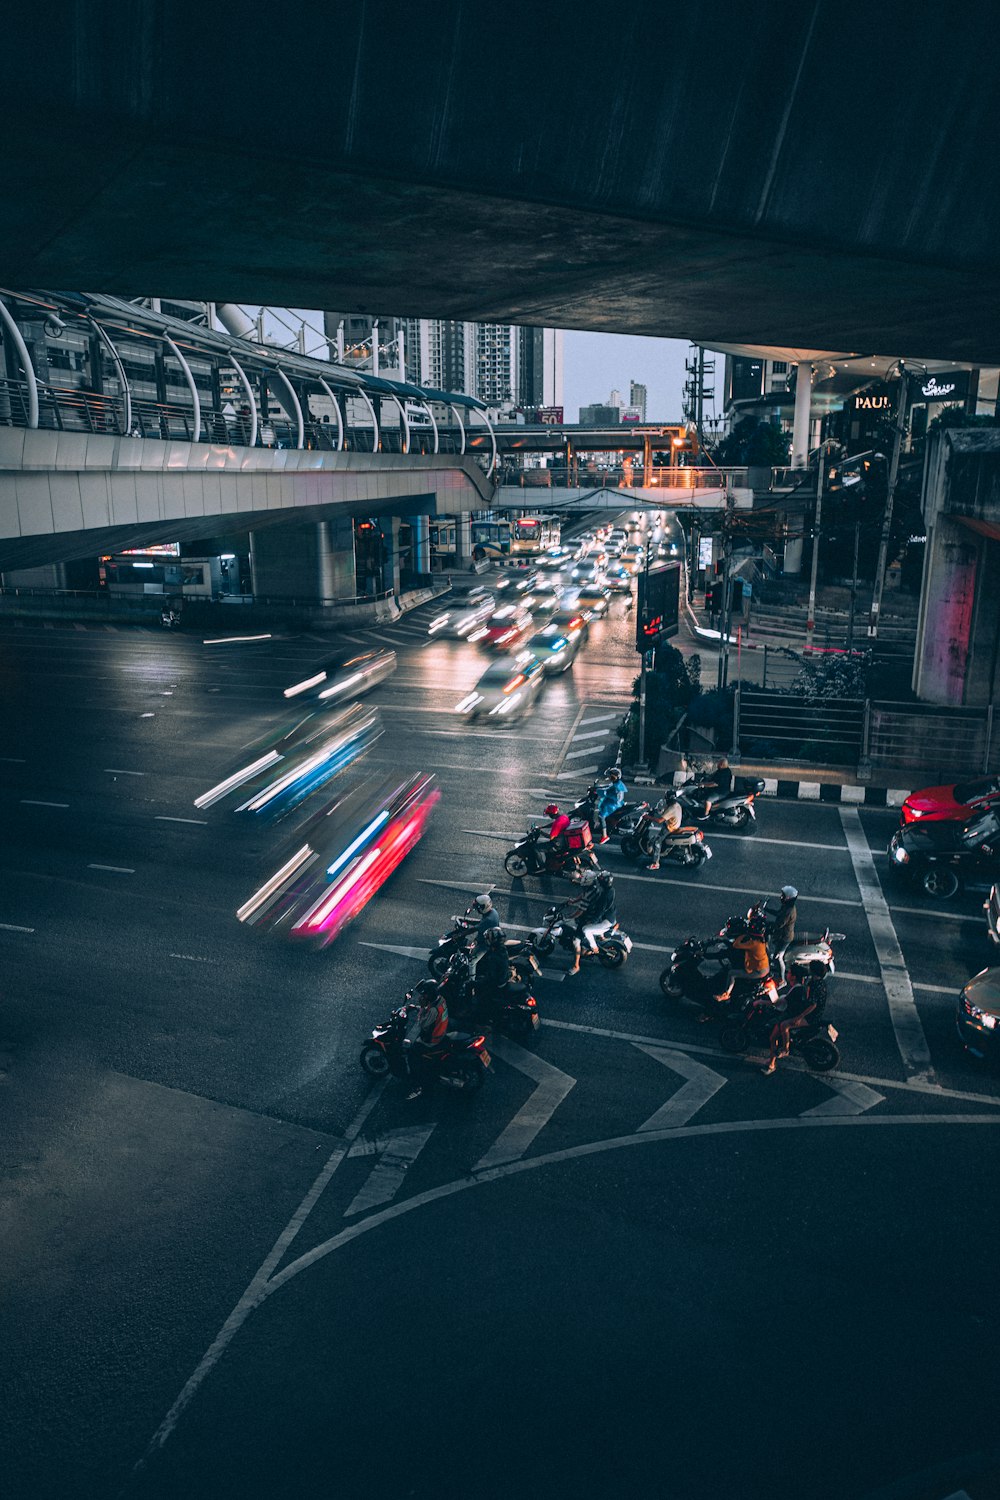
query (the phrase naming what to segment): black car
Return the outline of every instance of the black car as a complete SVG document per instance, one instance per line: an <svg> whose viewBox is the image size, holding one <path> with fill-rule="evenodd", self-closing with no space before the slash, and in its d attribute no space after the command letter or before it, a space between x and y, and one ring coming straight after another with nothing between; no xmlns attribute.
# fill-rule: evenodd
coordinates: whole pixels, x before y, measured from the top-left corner
<svg viewBox="0 0 1000 1500"><path fill-rule="evenodd" d="M956 1019L959 1038L966 1050L981 1060L1000 1060L1000 968L987 968L967 982L960 994Z"/></svg>
<svg viewBox="0 0 1000 1500"><path fill-rule="evenodd" d="M891 871L914 882L928 895L944 899L950 898L964 885L989 885L1000 876L1000 813L985 810L962 822L947 820L910 823L893 833L887 852Z"/></svg>

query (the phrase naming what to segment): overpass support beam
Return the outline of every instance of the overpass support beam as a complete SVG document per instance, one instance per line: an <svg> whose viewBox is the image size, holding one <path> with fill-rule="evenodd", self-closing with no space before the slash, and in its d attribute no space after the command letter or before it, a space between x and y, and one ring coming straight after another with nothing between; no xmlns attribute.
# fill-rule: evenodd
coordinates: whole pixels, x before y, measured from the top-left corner
<svg viewBox="0 0 1000 1500"><path fill-rule="evenodd" d="M457 513L455 517L456 527L456 564L461 569L470 569L472 562L471 513Z"/></svg>
<svg viewBox="0 0 1000 1500"><path fill-rule="evenodd" d="M980 564L985 542L955 519L939 513L926 545L914 669L913 688L919 699L932 703L960 706L980 701L967 693L971 649L977 609L977 595L984 587Z"/></svg>
<svg viewBox="0 0 1000 1500"><path fill-rule="evenodd" d="M429 517L425 515L412 515L406 519L410 527L412 542L411 565L413 572L424 575L430 573L429 528Z"/></svg>
<svg viewBox="0 0 1000 1500"><path fill-rule="evenodd" d="M809 451L812 371L812 365L806 361L802 361L797 364L791 459L793 468L807 468Z"/></svg>
<svg viewBox="0 0 1000 1500"><path fill-rule="evenodd" d="M319 605L354 598L357 593L352 517L345 516L327 521L271 525L250 533L253 585L255 598Z"/></svg>

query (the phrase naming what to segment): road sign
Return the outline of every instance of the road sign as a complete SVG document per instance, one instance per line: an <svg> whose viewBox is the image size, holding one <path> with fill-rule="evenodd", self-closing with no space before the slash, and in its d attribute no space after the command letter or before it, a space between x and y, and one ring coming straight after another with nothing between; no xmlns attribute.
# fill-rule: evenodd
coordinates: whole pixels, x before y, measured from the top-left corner
<svg viewBox="0 0 1000 1500"><path fill-rule="evenodd" d="M636 629L636 651L645 652L677 635L679 627L680 563L673 560L639 572Z"/></svg>

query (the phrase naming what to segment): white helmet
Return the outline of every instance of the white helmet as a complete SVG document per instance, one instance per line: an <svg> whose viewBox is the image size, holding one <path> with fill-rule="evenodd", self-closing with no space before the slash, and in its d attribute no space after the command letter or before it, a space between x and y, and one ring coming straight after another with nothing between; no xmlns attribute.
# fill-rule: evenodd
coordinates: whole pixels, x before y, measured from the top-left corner
<svg viewBox="0 0 1000 1500"><path fill-rule="evenodd" d="M792 902L796 900L798 895L797 889L794 886L786 885L781 888L780 895L787 902Z"/></svg>
<svg viewBox="0 0 1000 1500"><path fill-rule="evenodd" d="M588 869L581 872L579 876L579 885L586 887L590 887L597 881L598 875L594 869Z"/></svg>
<svg viewBox="0 0 1000 1500"><path fill-rule="evenodd" d="M492 910L493 906L492 900L489 893L484 893L479 895L475 898L474 905L479 912L485 914Z"/></svg>

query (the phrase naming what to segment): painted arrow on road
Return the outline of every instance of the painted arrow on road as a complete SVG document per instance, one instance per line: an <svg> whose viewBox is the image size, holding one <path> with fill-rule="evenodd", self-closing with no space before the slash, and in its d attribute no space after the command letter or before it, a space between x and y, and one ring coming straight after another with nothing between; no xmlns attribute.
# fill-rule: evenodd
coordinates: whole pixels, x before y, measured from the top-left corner
<svg viewBox="0 0 1000 1500"><path fill-rule="evenodd" d="M379 1159L363 1185L345 1211L344 1217L351 1217L391 1201L402 1186L406 1173L428 1141L435 1127L432 1123L429 1127L406 1127L391 1131L386 1136L374 1141L358 1140L348 1153L349 1158L377 1153Z"/></svg>
<svg viewBox="0 0 1000 1500"><path fill-rule="evenodd" d="M883 1102L885 1096L864 1084L823 1075L821 1081L834 1091L834 1097L824 1100L821 1104L802 1112L802 1117L854 1115L862 1114L876 1105Z"/></svg>
<svg viewBox="0 0 1000 1500"><path fill-rule="evenodd" d="M369 942L359 940L359 945L413 959L427 960L430 950L429 946L420 947Z"/></svg>
<svg viewBox="0 0 1000 1500"><path fill-rule="evenodd" d="M726 1078L686 1054L671 1049L639 1044L632 1044L687 1080L676 1093L638 1128L639 1132L684 1126L726 1083Z"/></svg>
<svg viewBox="0 0 1000 1500"><path fill-rule="evenodd" d="M538 1085L526 1102L501 1133L487 1153L477 1162L473 1170L479 1171L521 1158L575 1084L576 1080L528 1050L507 1039L495 1037L491 1045L492 1052L507 1064L524 1073Z"/></svg>

